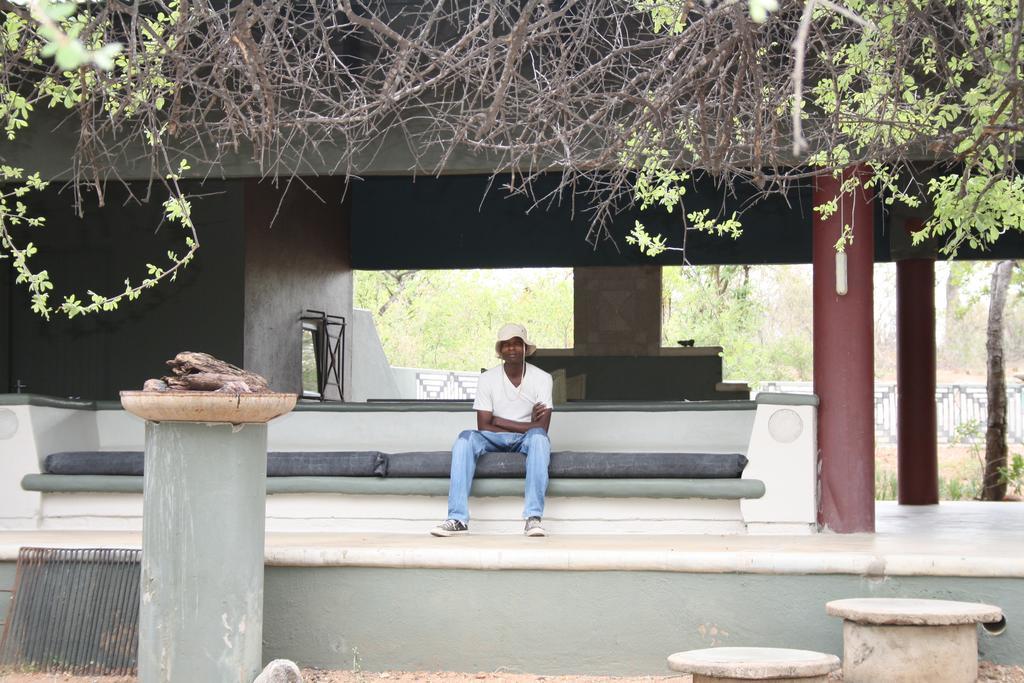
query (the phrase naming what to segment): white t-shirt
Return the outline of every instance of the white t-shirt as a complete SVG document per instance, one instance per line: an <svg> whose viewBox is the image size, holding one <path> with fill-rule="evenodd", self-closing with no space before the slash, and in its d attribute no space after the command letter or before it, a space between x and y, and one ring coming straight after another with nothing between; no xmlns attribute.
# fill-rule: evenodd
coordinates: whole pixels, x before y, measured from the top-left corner
<svg viewBox="0 0 1024 683"><path fill-rule="evenodd" d="M491 412L495 417L521 422L530 422L534 403L541 403L550 408L553 404L552 392L553 382L552 375L526 362L522 380L519 387L515 387L508 378L502 365L483 372L478 380L476 396L473 406L474 410Z"/></svg>

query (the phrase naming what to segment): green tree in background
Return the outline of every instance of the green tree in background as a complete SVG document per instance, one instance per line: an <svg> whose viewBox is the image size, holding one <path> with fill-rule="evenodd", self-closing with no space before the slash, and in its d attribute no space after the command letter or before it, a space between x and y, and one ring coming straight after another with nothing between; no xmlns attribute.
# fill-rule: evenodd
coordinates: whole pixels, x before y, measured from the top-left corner
<svg viewBox="0 0 1024 683"><path fill-rule="evenodd" d="M495 330L506 321L522 321L539 347L573 348L573 283L570 269L530 269L503 271L361 271L356 273L355 305L372 311L389 363L401 367L422 367L453 370L474 370L495 365L491 344ZM749 268L739 266L666 268L663 277L663 346L675 346L678 340L694 339L697 345L723 346L726 378L755 382L765 380L808 380L811 375L810 291L806 272L781 267Z"/></svg>
<svg viewBox="0 0 1024 683"><path fill-rule="evenodd" d="M452 370L476 370L496 365L493 343L495 332L503 323L512 321L524 323L537 346L551 348L569 348L573 346L573 298L571 269L528 269L505 271L360 271L355 274L355 306L372 311L390 365L401 367L423 367Z"/></svg>
<svg viewBox="0 0 1024 683"><path fill-rule="evenodd" d="M946 307L942 333L937 347L939 367L976 374L978 383L984 380L986 361L986 332L993 262L951 262L945 289ZM1018 362L1024 355L1024 280L1021 268L1015 271L1004 313L1005 354L1008 362Z"/></svg>
<svg viewBox="0 0 1024 683"><path fill-rule="evenodd" d="M767 380L794 381L811 379L812 357L809 306L809 283L786 268L766 267L754 271L748 266L684 266L665 268L663 272L663 346L675 346L679 340L693 339L697 346L723 346L724 378L754 383Z"/></svg>
<svg viewBox="0 0 1024 683"><path fill-rule="evenodd" d="M572 275L568 270L531 269L507 271L361 271L356 274L356 305L372 311L390 363L397 366L473 370L494 365L488 342L496 327L507 320L522 320L542 347L570 349L573 345ZM812 339L811 267L810 266L679 266L663 268L662 346L675 347L679 340L693 339L698 346L723 346L724 378L733 381L811 381L813 372ZM937 353L940 382L984 382L986 325L991 265L980 261L939 264L950 271L940 309ZM876 370L879 381L894 381L896 370L895 308L883 306L885 293L894 287L895 264L876 265ZM1009 377L1021 374L1024 353L1024 270L1017 268L1005 309L1005 352Z"/></svg>

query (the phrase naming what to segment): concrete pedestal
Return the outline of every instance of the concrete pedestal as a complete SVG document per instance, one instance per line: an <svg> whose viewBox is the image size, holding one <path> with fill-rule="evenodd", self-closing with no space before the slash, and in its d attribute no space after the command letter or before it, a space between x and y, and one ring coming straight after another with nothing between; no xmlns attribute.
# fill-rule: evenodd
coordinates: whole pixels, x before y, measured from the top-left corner
<svg viewBox="0 0 1024 683"><path fill-rule="evenodd" d="M844 618L843 629L844 642L843 677L844 683L973 683L978 677L977 624L998 622L1003 619L1001 609L991 605L940 600L885 598L861 598L831 601L826 606L827 614Z"/></svg>
<svg viewBox="0 0 1024 683"><path fill-rule="evenodd" d="M782 678L758 679L710 676L695 673L692 677L692 683L748 683L752 680L768 680L774 683L827 683L828 679L827 675L794 678L792 677Z"/></svg>
<svg viewBox="0 0 1024 683"><path fill-rule="evenodd" d="M267 429L265 424L242 425L176 422L146 423L142 576L139 636L139 679L148 683L193 683L199 681L250 682L261 672L261 661Z"/></svg>
<svg viewBox="0 0 1024 683"><path fill-rule="evenodd" d="M893 683L973 683L977 680L978 664L976 624L937 626L883 626L843 621L844 654L843 667L844 683L874 683L885 681Z"/></svg>
<svg viewBox="0 0 1024 683"><path fill-rule="evenodd" d="M692 674L693 683L736 683L757 680L769 680L775 683L826 683L829 673L839 668L839 659L833 655L813 651L779 648L751 647L718 647L675 653L668 658L668 669Z"/></svg>

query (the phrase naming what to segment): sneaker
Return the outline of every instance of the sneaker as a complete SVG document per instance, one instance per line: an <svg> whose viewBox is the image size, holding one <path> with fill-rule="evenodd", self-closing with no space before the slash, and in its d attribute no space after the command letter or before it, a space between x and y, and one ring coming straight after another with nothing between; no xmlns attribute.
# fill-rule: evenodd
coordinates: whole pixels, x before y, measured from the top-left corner
<svg viewBox="0 0 1024 683"><path fill-rule="evenodd" d="M534 516L528 518L525 525L524 534L530 537L542 537L547 535L542 525L541 518Z"/></svg>
<svg viewBox="0 0 1024 683"><path fill-rule="evenodd" d="M468 524L455 519L448 519L443 522L432 529L430 533L434 536L441 537L445 537L468 534Z"/></svg>

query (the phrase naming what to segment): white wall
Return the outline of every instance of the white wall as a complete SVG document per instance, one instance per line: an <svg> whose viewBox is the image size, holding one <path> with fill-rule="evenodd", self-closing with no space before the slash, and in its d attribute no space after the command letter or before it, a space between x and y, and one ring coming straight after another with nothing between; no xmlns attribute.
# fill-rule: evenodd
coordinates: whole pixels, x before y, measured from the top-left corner
<svg viewBox="0 0 1024 683"><path fill-rule="evenodd" d="M415 398L415 396L401 396L395 376L383 349L371 312L365 309L353 309L350 328L352 336L352 385L350 401L359 402L375 399Z"/></svg>

